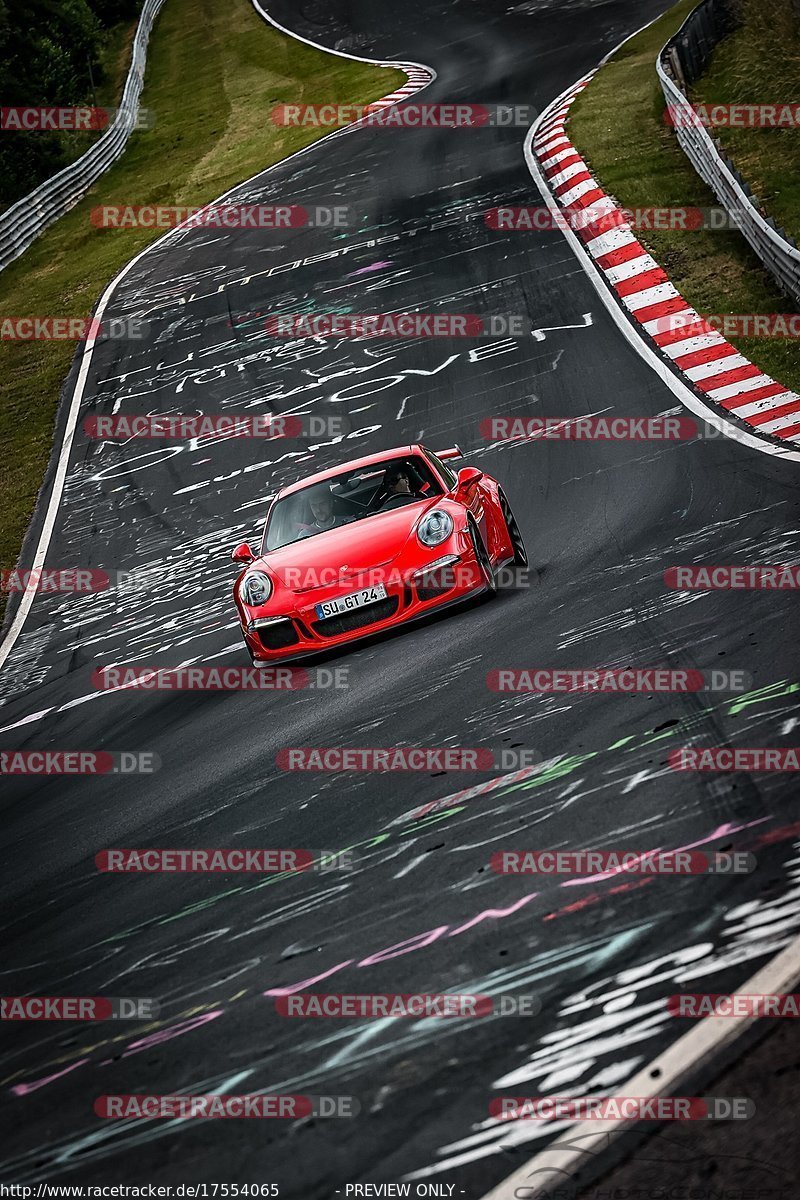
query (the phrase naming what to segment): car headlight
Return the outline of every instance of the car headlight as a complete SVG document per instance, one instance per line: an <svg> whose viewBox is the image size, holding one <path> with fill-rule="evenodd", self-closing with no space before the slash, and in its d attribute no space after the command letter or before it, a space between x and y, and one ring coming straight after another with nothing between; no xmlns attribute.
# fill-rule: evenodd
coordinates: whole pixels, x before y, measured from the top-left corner
<svg viewBox="0 0 800 1200"><path fill-rule="evenodd" d="M250 606L256 607L265 604L272 593L272 584L270 578L263 572L255 571L246 575L240 589L240 595L244 602Z"/></svg>
<svg viewBox="0 0 800 1200"><path fill-rule="evenodd" d="M420 541L423 545L430 547L438 546L449 537L453 530L453 520L446 511L435 509L426 515L418 527L417 534Z"/></svg>

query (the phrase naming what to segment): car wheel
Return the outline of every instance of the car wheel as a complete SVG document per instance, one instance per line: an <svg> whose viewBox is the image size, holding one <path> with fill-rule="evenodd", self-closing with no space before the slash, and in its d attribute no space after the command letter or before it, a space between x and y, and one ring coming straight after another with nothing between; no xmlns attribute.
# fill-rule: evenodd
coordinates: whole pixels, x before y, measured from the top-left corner
<svg viewBox="0 0 800 1200"><path fill-rule="evenodd" d="M522 567L528 567L528 558L523 537L509 504L504 493L500 490L499 497L501 510L514 552L514 565Z"/></svg>
<svg viewBox="0 0 800 1200"><path fill-rule="evenodd" d="M487 586L487 594L492 597L497 591L497 582L489 555L475 521L470 518L469 525L469 530L475 556L480 571Z"/></svg>

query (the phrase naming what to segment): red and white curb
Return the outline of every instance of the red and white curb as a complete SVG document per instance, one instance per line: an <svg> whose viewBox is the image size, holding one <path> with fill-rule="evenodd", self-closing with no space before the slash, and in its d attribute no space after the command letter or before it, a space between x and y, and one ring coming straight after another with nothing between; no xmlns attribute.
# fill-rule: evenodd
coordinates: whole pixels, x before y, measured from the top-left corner
<svg viewBox="0 0 800 1200"><path fill-rule="evenodd" d="M567 135L567 119L571 105L593 76L593 71L552 103L535 125L530 138L532 156L556 206L569 208L574 235L637 331L693 392L723 415L734 418L759 438L770 437L772 446L800 445L800 396L766 374L716 331L692 336L690 330L704 319L684 300L667 275L637 239L624 217L624 210L604 191ZM584 224L579 217L583 209L591 209Z"/></svg>
<svg viewBox="0 0 800 1200"><path fill-rule="evenodd" d="M370 103L369 108L373 111L390 108L416 94L434 80L436 74L431 70L421 65L395 62L387 62L382 65L388 68L394 68L403 71L408 77L408 82L398 89L384 97ZM369 124L369 117L364 117L342 129L342 133Z"/></svg>

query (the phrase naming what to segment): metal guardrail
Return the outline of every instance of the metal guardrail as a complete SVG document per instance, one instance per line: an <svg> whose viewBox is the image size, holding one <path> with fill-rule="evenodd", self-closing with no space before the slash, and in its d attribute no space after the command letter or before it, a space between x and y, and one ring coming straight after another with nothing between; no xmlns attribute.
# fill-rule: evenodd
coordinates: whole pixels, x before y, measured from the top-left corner
<svg viewBox="0 0 800 1200"><path fill-rule="evenodd" d="M131 132L136 128L145 69L147 45L153 24L165 0L145 0L140 16L134 40L130 66L121 100L113 122L87 152L25 196L0 215L0 270L19 257L48 226L77 204L93 184L122 154Z"/></svg>
<svg viewBox="0 0 800 1200"><path fill-rule="evenodd" d="M728 0L703 0L661 50L656 62L657 73L667 105L680 110L681 118L674 126L678 142L697 172L708 185L760 259L782 288L796 303L800 305L800 251L795 240L761 211L759 202L720 145L710 134L698 116L692 114L684 89L696 80L705 67L710 53L719 40L735 27L735 14Z"/></svg>

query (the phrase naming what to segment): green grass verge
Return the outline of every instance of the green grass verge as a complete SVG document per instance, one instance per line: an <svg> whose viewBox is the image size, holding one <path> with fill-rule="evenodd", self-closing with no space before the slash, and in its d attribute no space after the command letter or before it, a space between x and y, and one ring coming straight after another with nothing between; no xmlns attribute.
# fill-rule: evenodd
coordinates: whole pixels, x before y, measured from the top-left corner
<svg viewBox="0 0 800 1200"><path fill-rule="evenodd" d="M326 130L283 128L271 124L270 111L276 103L369 103L406 82L404 73L335 57L288 38L263 22L247 0L222 5L214 0L167 0L151 36L142 105L155 113L155 127L132 135L123 157L98 182L84 200L53 226L0 275L0 311L7 315L88 316L104 286L136 253L164 231L95 229L90 223L90 209L102 203L202 204L320 137ZM0 477L0 567L15 564L50 453L57 400L75 349L74 342L4 342L0 342L0 373L4 381L0 403L0 437L4 450L4 469Z"/></svg>
<svg viewBox="0 0 800 1200"><path fill-rule="evenodd" d="M626 208L716 206L717 201L686 158L664 116L665 104L654 67L658 52L695 6L697 0L682 0L655 23L632 39L601 69L570 108L569 134L594 174L611 195ZM637 235L690 305L702 314L787 313L794 308L741 236L735 231L694 230L637 231ZM793 390L800 391L800 360L793 340L735 337L728 339L764 371ZM758 6L779 0L753 0Z"/></svg>
<svg viewBox="0 0 800 1200"><path fill-rule="evenodd" d="M800 102L800 20L795 0L739 0L740 26L715 48L706 71L695 86L692 99L700 103L793 104ZM800 129L791 127L742 129L720 127L715 130L715 135L757 196L770 216L796 239L800 241Z"/></svg>

